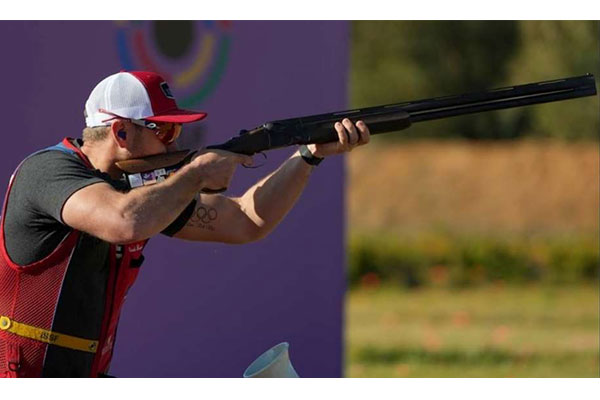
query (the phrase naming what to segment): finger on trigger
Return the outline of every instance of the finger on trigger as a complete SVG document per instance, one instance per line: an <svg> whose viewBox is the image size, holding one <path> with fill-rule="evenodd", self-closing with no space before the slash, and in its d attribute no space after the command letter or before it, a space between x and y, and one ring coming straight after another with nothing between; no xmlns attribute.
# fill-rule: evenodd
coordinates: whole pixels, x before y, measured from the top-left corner
<svg viewBox="0 0 600 400"><path fill-rule="evenodd" d="M237 159L238 163L243 164L241 165L251 166L253 163L253 159L251 156L240 154Z"/></svg>

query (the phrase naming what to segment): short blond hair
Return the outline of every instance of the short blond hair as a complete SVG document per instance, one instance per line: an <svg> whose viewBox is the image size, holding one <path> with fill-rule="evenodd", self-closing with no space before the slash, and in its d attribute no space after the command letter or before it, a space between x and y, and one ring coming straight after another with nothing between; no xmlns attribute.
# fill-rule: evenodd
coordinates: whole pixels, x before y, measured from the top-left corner
<svg viewBox="0 0 600 400"><path fill-rule="evenodd" d="M83 129L82 136L83 142L88 141L88 142L105 140L109 135L110 130L110 126L97 126L95 127L87 127ZM134 128L136 133L138 134L142 132L144 128L138 125L132 124Z"/></svg>
<svg viewBox="0 0 600 400"><path fill-rule="evenodd" d="M96 127L88 127L84 128L82 134L82 138L84 142L86 141L90 142L95 141L101 141L107 138L110 126L98 126Z"/></svg>

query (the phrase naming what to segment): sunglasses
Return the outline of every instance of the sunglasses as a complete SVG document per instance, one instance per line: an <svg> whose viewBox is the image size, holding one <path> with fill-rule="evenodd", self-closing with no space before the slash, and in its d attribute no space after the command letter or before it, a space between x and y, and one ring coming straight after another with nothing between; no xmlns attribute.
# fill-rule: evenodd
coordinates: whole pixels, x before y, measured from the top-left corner
<svg viewBox="0 0 600 400"><path fill-rule="evenodd" d="M162 122L154 122L141 119L136 119L123 117L103 109L99 109L99 112L113 116L112 117L101 121L104 123L116 119L121 119L132 123L133 124L149 129L153 131L157 137L163 144L168 145L174 142L180 135L182 131L182 124L178 123Z"/></svg>

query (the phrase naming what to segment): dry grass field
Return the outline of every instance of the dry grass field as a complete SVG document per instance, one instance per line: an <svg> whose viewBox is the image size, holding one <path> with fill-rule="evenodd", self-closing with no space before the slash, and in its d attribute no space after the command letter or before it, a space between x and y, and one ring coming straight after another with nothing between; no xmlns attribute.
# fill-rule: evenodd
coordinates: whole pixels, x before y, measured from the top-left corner
<svg viewBox="0 0 600 400"><path fill-rule="evenodd" d="M463 244L451 242L455 236L474 244L497 240L527 241L532 238L550 238L563 254L554 260L558 271L572 269L568 253L577 258L579 243L599 244L599 143L573 143L520 141L485 143L432 141L391 143L375 140L373 145L353 152L348 158L348 227L350 236L377 239L390 236L403 245L400 255L436 253L435 241L422 241L430 235L444 239L444 246L455 246L458 250L449 254L460 254ZM411 290L390 281L381 281L369 274L349 291L346 305L346 377L599 377L599 282L577 278L571 285L560 279L543 284L507 284L501 280L458 288L435 285L437 279L429 279L427 284ZM493 270L515 271L517 266L504 262L490 265ZM424 245L409 252L411 236ZM382 242L380 247L389 252L395 242ZM487 255L492 262L498 258L496 253ZM428 270L434 274L441 266L434 266ZM395 264L387 267L395 271L401 263Z"/></svg>
<svg viewBox="0 0 600 400"><path fill-rule="evenodd" d="M348 158L348 204L349 230L360 232L383 231L417 232L435 229L475 233L498 232L526 234L576 233L598 235L599 181L599 148L596 142L573 143L524 141L481 143L449 141L404 142L391 144L375 140L370 146L354 151Z"/></svg>
<svg viewBox="0 0 600 400"><path fill-rule="evenodd" d="M593 285L561 287L521 287L505 286L483 287L464 290L435 289L405 290L387 287L376 289L353 289L348 296L346 340L346 377L598 377L600 373L598 300L598 287Z"/></svg>

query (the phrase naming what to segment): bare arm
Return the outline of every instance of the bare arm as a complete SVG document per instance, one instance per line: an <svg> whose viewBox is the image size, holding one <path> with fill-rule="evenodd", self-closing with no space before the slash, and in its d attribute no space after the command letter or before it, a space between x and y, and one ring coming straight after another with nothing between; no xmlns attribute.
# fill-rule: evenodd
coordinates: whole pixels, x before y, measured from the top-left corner
<svg viewBox="0 0 600 400"><path fill-rule="evenodd" d="M315 167L311 166L302 159L299 152L295 152L283 165L254 185L240 198L230 198L218 195L199 195L195 212L186 225L174 236L181 239L201 241L215 241L227 243L244 243L261 239L271 232L289 212L296 202L307 184L311 172ZM365 124L359 121L355 127L348 119L336 126L339 142L309 146L310 150L319 157L350 151L355 147L369 142L369 131Z"/></svg>
<svg viewBox="0 0 600 400"><path fill-rule="evenodd" d="M257 240L262 238L272 231L291 209L299 197L308 181L312 167L302 160L297 151L294 155L275 171L261 180L250 188L241 198L231 198L220 195L213 195L199 194L195 212L185 226L174 236L182 239L200 241L213 241L236 244L245 243Z"/></svg>
<svg viewBox="0 0 600 400"><path fill-rule="evenodd" d="M249 157L226 152L215 151L203 154L193 160L164 182L154 185L140 188L124 193L118 192L109 185L104 183L93 184L76 192L65 202L62 212L63 221L72 228L86 232L111 243L124 243L146 239L158 233L168 226L184 209L202 188L218 188L227 186L238 163L251 161Z"/></svg>

